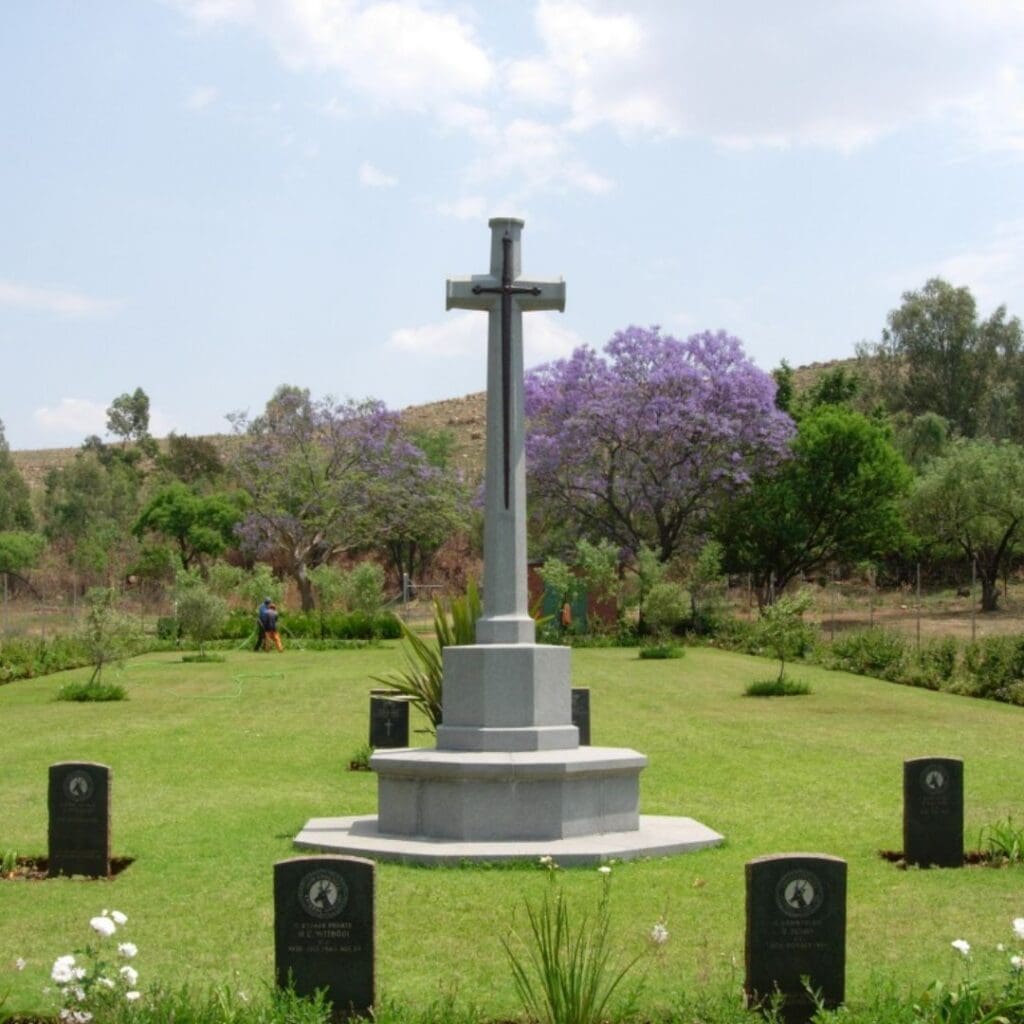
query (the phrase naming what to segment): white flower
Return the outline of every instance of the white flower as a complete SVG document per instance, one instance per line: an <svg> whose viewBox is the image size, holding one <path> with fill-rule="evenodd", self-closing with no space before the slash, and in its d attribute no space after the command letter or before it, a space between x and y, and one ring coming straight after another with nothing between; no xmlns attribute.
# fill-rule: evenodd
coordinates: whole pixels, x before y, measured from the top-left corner
<svg viewBox="0 0 1024 1024"><path fill-rule="evenodd" d="M121 976L129 986L133 987L137 984L138 978L138 972L131 966L126 965L121 967L119 972Z"/></svg>
<svg viewBox="0 0 1024 1024"><path fill-rule="evenodd" d="M89 1024L93 1019L93 1014L90 1012L81 1010L79 1011L75 1011L72 1015L72 1020L73 1024Z"/></svg>
<svg viewBox="0 0 1024 1024"><path fill-rule="evenodd" d="M80 987L76 986L66 990L73 995L77 1001L81 1002L86 999L86 992Z"/></svg>
<svg viewBox="0 0 1024 1024"><path fill-rule="evenodd" d="M74 980L80 981L86 978L87 972L85 968L77 966L72 969L71 973Z"/></svg>
<svg viewBox="0 0 1024 1024"><path fill-rule="evenodd" d="M111 990L116 987L116 983L111 979L104 977L97 979L97 984Z"/></svg>
<svg viewBox="0 0 1024 1024"><path fill-rule="evenodd" d="M1019 972L1024 970L1024 957L1017 955L1015 955L1010 957L1010 963L1014 970Z"/></svg>
<svg viewBox="0 0 1024 1024"><path fill-rule="evenodd" d="M128 918L123 912L116 910L112 910L109 915L117 925L122 926L127 922Z"/></svg>
<svg viewBox="0 0 1024 1024"><path fill-rule="evenodd" d="M26 960L20 957L15 960L15 969L18 971L23 971L27 964Z"/></svg>
<svg viewBox="0 0 1024 1024"><path fill-rule="evenodd" d="M996 948L997 952L1005 952L1005 945L1002 943L997 943Z"/></svg>
<svg viewBox="0 0 1024 1024"><path fill-rule="evenodd" d="M65 984L71 982L73 978L74 957L71 955L66 955L58 958L53 965L51 972L51 977L53 981L59 984Z"/></svg>
<svg viewBox="0 0 1024 1024"><path fill-rule="evenodd" d="M126 942L118 944L118 951L121 956L129 959L135 956L138 951L137 946L131 942Z"/></svg>
<svg viewBox="0 0 1024 1024"><path fill-rule="evenodd" d="M657 945L661 945L668 941L669 933L664 923L659 920L652 928L650 934L650 938L653 943Z"/></svg>
<svg viewBox="0 0 1024 1024"><path fill-rule="evenodd" d="M603 875L610 875L612 869L606 865L602 865L596 870Z"/></svg>
<svg viewBox="0 0 1024 1024"><path fill-rule="evenodd" d="M125 997L127 1001L132 1002L139 1000L141 997L141 992L134 990L132 990L125 993Z"/></svg>
<svg viewBox="0 0 1024 1024"><path fill-rule="evenodd" d="M539 858L539 864L543 866L549 866L553 864L553 857L550 855L544 855Z"/></svg>
<svg viewBox="0 0 1024 1024"><path fill-rule="evenodd" d="M115 933L117 929L114 921L109 916L101 915L91 919L89 923L92 928L99 934L105 937L109 937Z"/></svg>
<svg viewBox="0 0 1024 1024"><path fill-rule="evenodd" d="M1024 939L1024 917L1013 919L1013 928L1016 934L1019 938Z"/></svg>
<svg viewBox="0 0 1024 1024"><path fill-rule="evenodd" d="M970 945L966 940L958 939L951 942L952 947L959 951L963 956L967 957L970 952Z"/></svg>

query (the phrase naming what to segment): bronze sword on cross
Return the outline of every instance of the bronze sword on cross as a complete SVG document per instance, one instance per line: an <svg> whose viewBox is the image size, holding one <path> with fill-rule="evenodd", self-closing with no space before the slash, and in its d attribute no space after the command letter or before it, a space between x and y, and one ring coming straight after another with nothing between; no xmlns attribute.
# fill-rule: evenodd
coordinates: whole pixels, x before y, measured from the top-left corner
<svg viewBox="0 0 1024 1024"><path fill-rule="evenodd" d="M520 280L520 238L523 222L513 218L491 219L490 273L448 280L446 307L488 312L487 462L484 543L484 620L504 620L488 642L520 642L532 623L528 616L526 589L526 502L525 492L522 312L565 309L565 284L560 280Z"/></svg>

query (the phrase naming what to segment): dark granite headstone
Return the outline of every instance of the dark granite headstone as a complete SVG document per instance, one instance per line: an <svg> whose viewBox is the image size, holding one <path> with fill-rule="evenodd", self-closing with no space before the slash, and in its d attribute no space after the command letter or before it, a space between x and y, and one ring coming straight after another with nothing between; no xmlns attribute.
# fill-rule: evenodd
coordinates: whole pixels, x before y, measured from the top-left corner
<svg viewBox="0 0 1024 1024"><path fill-rule="evenodd" d="M108 766L89 762L63 762L49 766L48 804L49 830L48 872L51 877L77 875L109 878L111 851L110 802L112 773Z"/></svg>
<svg viewBox="0 0 1024 1024"><path fill-rule="evenodd" d="M801 980L806 977L826 1008L838 1007L845 997L846 861L826 855L796 853L759 857L746 863L746 966L745 991L749 1007L769 1008L776 993L782 998L781 1018L789 1024L806 1024L816 1011L815 1003Z"/></svg>
<svg viewBox="0 0 1024 1024"><path fill-rule="evenodd" d="M922 866L961 867L963 863L964 788L963 783L963 761L955 758L923 757L904 761L903 783L904 799L903 853L906 863Z"/></svg>
<svg viewBox="0 0 1024 1024"><path fill-rule="evenodd" d="M300 996L312 995L319 989L325 989L337 1020L356 1015L371 1017L375 999L375 862L355 857L312 856L285 860L274 864L275 948L275 976L278 987L292 986Z"/></svg>
<svg viewBox="0 0 1024 1024"><path fill-rule="evenodd" d="M369 742L373 748L403 748L409 746L409 702L405 700L371 696L370 701L370 719Z"/></svg>
<svg viewBox="0 0 1024 1024"><path fill-rule="evenodd" d="M590 688L571 688L571 723L579 729L579 743L581 745L591 745L590 728Z"/></svg>

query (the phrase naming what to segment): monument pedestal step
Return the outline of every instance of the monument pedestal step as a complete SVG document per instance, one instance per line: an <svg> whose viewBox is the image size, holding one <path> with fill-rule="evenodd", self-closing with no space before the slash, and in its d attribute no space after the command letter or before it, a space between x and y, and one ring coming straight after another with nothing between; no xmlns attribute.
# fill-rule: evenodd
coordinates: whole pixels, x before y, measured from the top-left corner
<svg viewBox="0 0 1024 1024"><path fill-rule="evenodd" d="M371 857L377 860L436 866L443 865L458 866L468 862L498 863L516 861L535 861L542 856L550 856L562 867L598 864L605 861L684 854L716 846L724 840L721 835L692 818L641 815L636 831L606 833L551 840L463 841L386 835L379 830L377 816L333 818L312 818L294 840L295 847L317 851Z"/></svg>
<svg viewBox="0 0 1024 1024"><path fill-rule="evenodd" d="M586 747L558 750L468 752L437 749L411 749L376 752L369 763L378 776L378 828L382 834L463 841L544 840L596 834L635 831L638 827L639 775L648 759L630 749Z"/></svg>

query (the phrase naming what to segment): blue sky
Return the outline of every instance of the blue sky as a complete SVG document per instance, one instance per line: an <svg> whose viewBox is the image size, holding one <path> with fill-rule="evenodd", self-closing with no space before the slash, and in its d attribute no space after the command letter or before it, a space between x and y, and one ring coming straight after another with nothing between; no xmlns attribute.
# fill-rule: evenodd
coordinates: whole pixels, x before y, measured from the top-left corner
<svg viewBox="0 0 1024 1024"><path fill-rule="evenodd" d="M258 409L284 381L343 398L377 397L393 408L462 395L484 387L485 325L481 314L444 311L444 279L487 270L489 216L522 216L524 274L566 278L567 311L525 317L527 364L558 357L584 341L599 348L618 327L657 324L678 336L721 327L738 336L761 368L847 357L861 340L875 340L902 294L937 274L973 290L984 316L1000 304L1024 316L1024 2L1015 0L659 0L461 0L9 0L0 7L0 413L12 448L66 446L105 430L105 410L115 396L142 386L152 399L152 432L221 433L227 412Z"/></svg>

